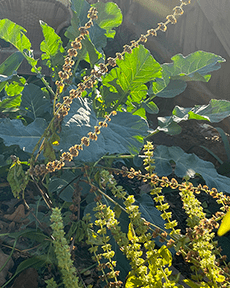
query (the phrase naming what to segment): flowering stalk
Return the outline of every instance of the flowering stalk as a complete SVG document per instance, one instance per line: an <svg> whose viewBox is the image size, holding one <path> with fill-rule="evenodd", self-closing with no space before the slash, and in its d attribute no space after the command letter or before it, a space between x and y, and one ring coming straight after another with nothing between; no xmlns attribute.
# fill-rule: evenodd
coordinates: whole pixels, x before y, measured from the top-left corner
<svg viewBox="0 0 230 288"><path fill-rule="evenodd" d="M64 228L60 209L58 208L53 208L52 210L51 219L50 217L52 224L51 223L51 227L53 230L53 234L52 234L54 239L53 241L55 253L58 261L58 266L62 275L63 282L66 288L76 288L80 287L79 284L78 279L76 276L76 270L73 265L73 261L71 259L70 251L67 242L66 238L64 236Z"/></svg>

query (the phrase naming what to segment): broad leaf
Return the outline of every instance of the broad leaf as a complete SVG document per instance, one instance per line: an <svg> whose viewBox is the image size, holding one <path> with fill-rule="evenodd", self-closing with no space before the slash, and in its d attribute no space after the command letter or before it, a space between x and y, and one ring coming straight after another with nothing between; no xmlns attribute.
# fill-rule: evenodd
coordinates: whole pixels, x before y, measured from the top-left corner
<svg viewBox="0 0 230 288"><path fill-rule="evenodd" d="M16 24L8 19L4 19L0 20L0 38L1 38L15 46L24 56L32 67L36 66L37 62L38 61L33 58L31 51L31 44L29 40L24 34L28 31L22 27L20 25Z"/></svg>
<svg viewBox="0 0 230 288"><path fill-rule="evenodd" d="M118 67L113 69L104 77L102 82L104 86L110 87L112 92L119 92L115 85L119 85L123 92L123 97L120 96L120 93L117 94L117 106L125 104L128 106L127 111L133 111L133 102L139 103L146 97L147 93L147 86L144 84L158 77L161 77L161 67L159 63L155 60L147 49L142 45L138 47L134 48L131 54L125 53L124 60L117 60Z"/></svg>
<svg viewBox="0 0 230 288"><path fill-rule="evenodd" d="M0 139L1 137L4 141L5 146L15 145L19 145L20 148L24 151L28 152L32 152L35 146L42 135L47 126L47 124L45 120L40 118L35 119L35 121L25 127L22 123L21 120L15 119L11 120L7 118L3 119L0 119L0 124L1 128L0 133Z"/></svg>
<svg viewBox="0 0 230 288"><path fill-rule="evenodd" d="M230 115L230 101L225 100L221 100L211 99L208 105L197 105L192 108L184 108L176 105L172 112L172 116L162 117L158 117L158 122L159 126L157 130L165 132L171 135L175 135L181 133L181 127L176 123L180 123L182 121L186 121L191 119L202 120L206 120L211 122L216 123L221 121Z"/></svg>
<svg viewBox="0 0 230 288"><path fill-rule="evenodd" d="M92 162L96 161L105 154L124 153L137 154L143 145L143 139L148 133L148 126L146 121L138 116L135 116L130 113L119 113L113 117L107 128L102 128L97 141L91 141L89 147L84 147L84 151L80 151L79 156L75 159L87 162ZM81 143L81 139L83 136L87 136L87 132L94 131L94 126L96 126L101 119L97 119L95 114L90 105L87 99L75 99L72 104L68 115L64 119L62 125L62 131L60 135L61 140L58 148L67 151L73 145Z"/></svg>
<svg viewBox="0 0 230 288"><path fill-rule="evenodd" d="M183 92L186 88L187 84L180 81L199 81L208 82L211 76L207 73L217 70L221 67L220 63L226 60L220 56L216 55L212 53L201 51L196 52L192 53L185 57L181 54L177 54L170 59L174 62L172 63L162 65L163 72L162 70L163 79L156 79L156 81L152 83L152 91L156 96L161 97L170 98L175 96Z"/></svg>
<svg viewBox="0 0 230 288"><path fill-rule="evenodd" d="M50 100L49 102L44 96L44 94L40 87L30 83L29 85L26 85L23 91L21 100L22 100L21 104L20 109L25 112L25 116L30 118L34 120L35 119L44 116L45 112L50 112L51 108Z"/></svg>
<svg viewBox="0 0 230 288"><path fill-rule="evenodd" d="M115 3L111 2L104 3L102 2L97 2L97 3L93 5L93 6L97 8L98 14L98 18L95 22L99 25L98 26L106 30L106 32L105 36L109 38L114 38L116 31L111 28L113 28L118 27L122 22L122 15L121 11L117 5Z"/></svg>
<svg viewBox="0 0 230 288"><path fill-rule="evenodd" d="M60 37L55 32L53 28L49 26L44 22L40 20L40 23L44 37L45 39L41 42L40 47L41 51L45 52L41 55L42 60L47 60L46 65L50 68L54 69L57 65L58 64L63 64L64 60L64 57L62 53L65 51L62 45L62 41ZM58 53L58 57L53 57L57 55Z"/></svg>
<svg viewBox="0 0 230 288"><path fill-rule="evenodd" d="M169 147L158 145L154 151L154 156L156 168L155 170L158 176L166 176L170 175L173 171L170 161L174 162L176 166L174 172L177 176L181 178L187 175L192 178L197 174L201 175L210 189L214 187L219 191L230 193L230 178L218 174L213 164L210 162L202 160L194 154L188 154L183 151L180 147L174 147L176 146Z"/></svg>

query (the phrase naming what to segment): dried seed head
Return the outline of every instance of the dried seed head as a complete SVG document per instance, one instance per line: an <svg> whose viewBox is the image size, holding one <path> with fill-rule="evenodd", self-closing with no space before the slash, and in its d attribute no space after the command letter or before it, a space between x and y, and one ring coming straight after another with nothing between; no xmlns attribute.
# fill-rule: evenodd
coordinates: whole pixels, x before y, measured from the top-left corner
<svg viewBox="0 0 230 288"><path fill-rule="evenodd" d="M104 63L100 63L99 66L100 71L103 73L104 73L108 72L108 68L107 67Z"/></svg>
<svg viewBox="0 0 230 288"><path fill-rule="evenodd" d="M81 42L73 41L71 44L71 46L75 49L82 49L82 45Z"/></svg>
<svg viewBox="0 0 230 288"><path fill-rule="evenodd" d="M72 57L76 57L77 55L78 54L76 49L72 48L71 48L67 51L69 56Z"/></svg>
<svg viewBox="0 0 230 288"><path fill-rule="evenodd" d="M89 32L85 27L81 27L77 30L79 30L81 35L84 36L89 34Z"/></svg>
<svg viewBox="0 0 230 288"><path fill-rule="evenodd" d="M86 89L86 87L84 83L80 83L77 85L79 90L82 92Z"/></svg>
<svg viewBox="0 0 230 288"><path fill-rule="evenodd" d="M139 40L140 40L140 42L146 43L147 42L147 38L146 35L144 35L142 34Z"/></svg>
<svg viewBox="0 0 230 288"><path fill-rule="evenodd" d="M191 3L191 0L179 0L181 1L183 5L187 5Z"/></svg>
<svg viewBox="0 0 230 288"><path fill-rule="evenodd" d="M132 53L132 48L128 45L124 45L123 48L124 48L124 52L126 52L130 54Z"/></svg>
<svg viewBox="0 0 230 288"><path fill-rule="evenodd" d="M116 65L116 59L110 57L106 60L108 60L108 64L113 67L117 66ZM98 75L96 74L95 74L96 76Z"/></svg>
<svg viewBox="0 0 230 288"><path fill-rule="evenodd" d="M97 16L98 12L97 9L95 7L91 7L88 12L88 13L87 17L91 19L91 20L95 20L99 17Z"/></svg>
<svg viewBox="0 0 230 288"><path fill-rule="evenodd" d="M163 22L161 22L159 23L158 24L159 31L160 29L162 32L166 32L167 28L167 27Z"/></svg>
<svg viewBox="0 0 230 288"><path fill-rule="evenodd" d="M94 126L95 134L98 134L96 135L100 134L100 130L99 126Z"/></svg>
<svg viewBox="0 0 230 288"><path fill-rule="evenodd" d="M120 60L123 60L124 59L121 53L116 53L116 57Z"/></svg>
<svg viewBox="0 0 230 288"><path fill-rule="evenodd" d="M112 111L111 114L113 116L117 115L117 112L116 111Z"/></svg>
<svg viewBox="0 0 230 288"><path fill-rule="evenodd" d="M173 12L174 10L174 15L181 15L185 12L183 10L180 6L176 6L175 8L174 6Z"/></svg>
<svg viewBox="0 0 230 288"><path fill-rule="evenodd" d="M70 161L68 162L72 161L73 157L69 152L64 152L63 154L62 152L61 158L65 161Z"/></svg>
<svg viewBox="0 0 230 288"><path fill-rule="evenodd" d="M147 32L147 34L153 36L157 36L157 34L156 30L152 28L153 29L149 29Z"/></svg>
<svg viewBox="0 0 230 288"><path fill-rule="evenodd" d="M74 147L70 147L69 150L70 154L74 157L77 157L79 153L78 149L77 149Z"/></svg>
<svg viewBox="0 0 230 288"><path fill-rule="evenodd" d="M138 42L134 40L132 40L131 42L130 40L131 46L130 48L137 47L139 46Z"/></svg>
<svg viewBox="0 0 230 288"><path fill-rule="evenodd" d="M167 20L171 22L171 24L176 24L177 22L177 20L175 16L173 15L168 15L166 18Z"/></svg>
<svg viewBox="0 0 230 288"><path fill-rule="evenodd" d="M93 22L94 21L90 20L85 24L86 29L91 28L89 27L93 26Z"/></svg>
<svg viewBox="0 0 230 288"><path fill-rule="evenodd" d="M82 145L89 146L90 142L90 139L86 137L82 137L81 142Z"/></svg>

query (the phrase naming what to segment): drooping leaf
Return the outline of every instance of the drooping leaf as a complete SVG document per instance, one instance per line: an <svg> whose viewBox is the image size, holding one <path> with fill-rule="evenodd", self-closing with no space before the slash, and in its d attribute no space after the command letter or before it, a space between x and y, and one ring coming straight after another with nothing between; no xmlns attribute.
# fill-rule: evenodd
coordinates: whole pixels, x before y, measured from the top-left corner
<svg viewBox="0 0 230 288"><path fill-rule="evenodd" d="M26 31L27 32L24 28L8 19L3 19L1 20L0 21L0 38L1 38L15 46L23 55L31 65L32 66L36 66L37 62L34 58L31 51L31 44L29 40L25 35Z"/></svg>
<svg viewBox="0 0 230 288"><path fill-rule="evenodd" d="M117 5L115 3L111 2L104 3L102 2L97 2L97 3L93 5L93 6L97 8L98 14L98 18L95 22L99 25L98 26L106 30L106 37L110 38L114 38L116 31L111 28L113 28L118 27L122 22L122 15L121 11Z"/></svg>
<svg viewBox="0 0 230 288"><path fill-rule="evenodd" d="M211 162L205 161L201 159L194 154L187 154L179 147L171 146L173 147L167 147L162 145L158 145L154 151L154 156L156 168L155 170L158 176L166 176L170 175L173 171L170 161L174 162L176 166L174 172L178 177L182 178L187 175L192 178L197 174L201 175L210 189L214 187L219 191L230 193L230 179L217 173L217 172L214 166Z"/></svg>
<svg viewBox="0 0 230 288"><path fill-rule="evenodd" d="M97 141L91 141L89 147L85 147L83 151L80 151L79 156L75 159L87 162L96 161L105 154L126 153L136 154L141 148L143 144L143 139L148 133L148 126L146 121L138 116L127 113L119 113L115 117L114 115L106 128L102 128ZM62 131L60 134L60 145L57 147L66 151L73 145L81 143L81 138L91 131L94 132L94 126L96 126L101 119L97 119L95 114L91 107L90 102L86 99L77 99L72 102L71 108L68 114L64 119L62 125Z"/></svg>
<svg viewBox="0 0 230 288"><path fill-rule="evenodd" d="M50 112L51 107L51 103L45 97L43 92L40 87L37 86L31 83L27 85L26 85L23 91L21 100L22 100L21 104L20 109L25 112L25 116L26 116L34 120L35 119L43 116L46 112Z"/></svg>
<svg viewBox="0 0 230 288"><path fill-rule="evenodd" d="M40 19L40 24L45 39L41 42L40 47L41 51L45 52L41 55L41 60L47 60L45 62L48 67L54 69L59 64L63 64L64 60L64 57L62 53L65 51L62 45L62 41L60 37L55 33L54 29L41 20ZM58 57L54 57L57 55L58 53Z"/></svg>
<svg viewBox="0 0 230 288"><path fill-rule="evenodd" d="M22 123L21 120L15 119L11 120L7 118L4 119L0 119L0 127L1 125L0 133L0 139L1 137L4 141L5 146L15 145L19 145L20 148L24 151L31 153L47 126L47 124L45 120L41 118L36 118L35 121L25 127Z"/></svg>
<svg viewBox="0 0 230 288"><path fill-rule="evenodd" d="M133 107L132 101L139 103L146 97L147 91L147 86L144 84L154 79L161 77L161 67L159 63L153 58L148 50L142 45L138 47L134 48L131 54L125 53L124 60L117 60L118 67L114 68L107 74L103 78L102 82L104 86L110 87L112 92L119 92L116 86L119 85L124 93L122 98L119 93L117 95L117 106L125 104L128 106L127 111L132 111Z"/></svg>
<svg viewBox="0 0 230 288"><path fill-rule="evenodd" d="M21 103L21 95L17 95L15 96L14 96L4 99L0 102L0 112L6 112L11 111L11 113L13 109L13 111L17 110Z"/></svg>
<svg viewBox="0 0 230 288"><path fill-rule="evenodd" d="M162 65L162 73L163 79L156 79L156 81L152 83L152 91L155 95L159 97L170 98L175 96L183 92L188 84L182 82L193 81L199 81L208 82L211 76L209 73L213 71L217 70L221 67L220 63L226 60L220 56L216 55L212 53L201 51L196 52L192 53L185 57L181 54L177 54L170 59L174 62L172 63L167 63Z"/></svg>
<svg viewBox="0 0 230 288"><path fill-rule="evenodd" d="M196 105L192 108L184 108L176 105L172 112L172 116L162 117L158 117L159 131L163 131L171 135L175 135L181 133L181 127L176 123L180 123L181 121L185 121L193 119L200 120L206 120L211 122L216 123L221 121L230 115L230 101L224 100L211 99L208 105Z"/></svg>

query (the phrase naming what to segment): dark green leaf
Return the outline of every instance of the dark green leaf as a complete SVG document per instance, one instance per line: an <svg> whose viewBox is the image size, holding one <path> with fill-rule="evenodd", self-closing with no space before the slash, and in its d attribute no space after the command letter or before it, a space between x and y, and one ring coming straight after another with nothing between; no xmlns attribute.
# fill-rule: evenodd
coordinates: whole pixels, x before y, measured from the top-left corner
<svg viewBox="0 0 230 288"><path fill-rule="evenodd" d="M46 99L43 92L40 87L30 83L29 85L26 85L23 91L21 100L22 100L21 104L20 109L25 112L25 116L26 116L34 120L35 119L43 116L46 112L50 112L51 108L51 104L49 100Z"/></svg>
<svg viewBox="0 0 230 288"><path fill-rule="evenodd" d="M92 162L96 161L101 157L108 153L110 154L119 153L128 153L135 154L139 152L143 144L143 139L148 133L148 126L146 121L138 116L135 116L130 113L119 113L113 117L107 128L102 128L97 141L92 141L88 147L85 147L83 151L80 151L79 156L75 159L87 162ZM97 119L87 99L74 99L68 114L64 119L62 125L62 131L60 135L61 140L58 148L67 151L72 145L81 143L81 138L91 131L94 132L94 126L96 126L101 119Z"/></svg>
<svg viewBox="0 0 230 288"><path fill-rule="evenodd" d="M7 118L3 119L0 119L0 124L1 128L0 133L0 138L2 138L3 139L6 146L15 145L19 145L22 150L28 152L32 152L35 146L42 135L47 126L47 124L45 120L40 118L36 118L34 122L33 122L27 126L24 126L21 121L22 120L15 119L11 120Z"/></svg>
<svg viewBox="0 0 230 288"><path fill-rule="evenodd" d="M187 175L192 178L197 174L201 175L210 189L214 187L219 191L230 193L230 179L217 173L217 172L213 164L210 162L202 160L194 154L188 154L183 151L180 147L174 147L176 146L169 147L158 145L154 151L154 156L156 168L155 170L158 176L166 176L170 175L173 171L170 161L174 162L176 166L174 172L178 177L182 178Z"/></svg>

